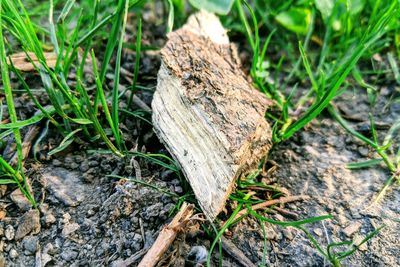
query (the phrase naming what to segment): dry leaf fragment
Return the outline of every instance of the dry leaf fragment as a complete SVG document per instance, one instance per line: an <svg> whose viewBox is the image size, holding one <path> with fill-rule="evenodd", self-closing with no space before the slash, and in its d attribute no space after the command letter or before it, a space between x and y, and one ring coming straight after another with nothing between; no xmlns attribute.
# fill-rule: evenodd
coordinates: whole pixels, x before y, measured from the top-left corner
<svg viewBox="0 0 400 267"><path fill-rule="evenodd" d="M4 210L0 210L0 221L2 221L6 216L6 212Z"/></svg>
<svg viewBox="0 0 400 267"><path fill-rule="evenodd" d="M26 72L35 71L34 64L39 66L39 62L35 54L31 52L21 52L13 54L9 57L9 58L16 69ZM44 56L48 67L53 68L55 67L57 59L57 55L53 52L44 52ZM31 61L33 61L33 65Z"/></svg>

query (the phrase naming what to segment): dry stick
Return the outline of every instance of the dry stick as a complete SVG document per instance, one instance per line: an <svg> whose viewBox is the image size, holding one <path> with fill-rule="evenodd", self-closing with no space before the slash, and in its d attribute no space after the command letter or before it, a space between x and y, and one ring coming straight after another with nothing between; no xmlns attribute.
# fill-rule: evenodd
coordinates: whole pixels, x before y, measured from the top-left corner
<svg viewBox="0 0 400 267"><path fill-rule="evenodd" d="M243 266L248 267L256 267L256 265L249 260L242 251L237 248L231 241L223 236L221 238L222 244L222 248L232 257L239 263Z"/></svg>
<svg viewBox="0 0 400 267"><path fill-rule="evenodd" d="M114 267L124 267L129 266L136 262L137 261L144 255L145 255L148 250L149 249L142 249L134 254L128 258L124 260L119 260L115 262L113 262L111 266Z"/></svg>
<svg viewBox="0 0 400 267"><path fill-rule="evenodd" d="M141 109L147 112L152 112L152 109L142 100L135 94L133 97L132 102L134 104L140 108ZM130 90L123 91L120 86L119 88L119 94L124 93L123 96L127 98L129 97Z"/></svg>
<svg viewBox="0 0 400 267"><path fill-rule="evenodd" d="M189 220L193 213L194 205L185 203L184 202L179 212L175 216L168 226L164 226L156 240L150 249L139 264L138 267L150 267L155 266L172 243L176 237L177 233L183 229L185 225Z"/></svg>
<svg viewBox="0 0 400 267"><path fill-rule="evenodd" d="M252 206L252 210L256 210L268 207L273 205L280 204L288 203L298 201L308 200L310 197L306 195L300 195L296 196L292 196L282 197L278 199L269 200ZM243 215L246 214L247 210L248 209L243 209L236 215L233 221L234 221Z"/></svg>
<svg viewBox="0 0 400 267"><path fill-rule="evenodd" d="M26 158L27 158L31 148L33 140L35 139L39 132L40 128L38 125L31 125L29 129L24 138L22 145L22 159L24 162ZM18 154L16 151L15 153L10 161L10 164L13 165L17 164L18 160Z"/></svg>
<svg viewBox="0 0 400 267"><path fill-rule="evenodd" d="M298 220L298 215L295 213L282 208L276 207L274 207L274 209L283 215L291 218L295 220Z"/></svg>

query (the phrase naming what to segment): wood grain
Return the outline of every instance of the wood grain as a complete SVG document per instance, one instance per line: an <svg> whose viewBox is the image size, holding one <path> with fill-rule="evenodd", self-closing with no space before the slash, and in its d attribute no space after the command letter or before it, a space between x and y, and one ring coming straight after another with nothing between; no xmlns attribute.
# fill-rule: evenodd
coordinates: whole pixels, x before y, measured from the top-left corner
<svg viewBox="0 0 400 267"><path fill-rule="evenodd" d="M179 164L191 185L203 211L210 220L214 219L223 208L226 200L234 186L236 178L257 166L258 161L267 154L271 146L271 129L264 117L265 111L273 103L253 87L242 70L236 47L230 43L225 31L217 17L204 11L202 11L190 17L187 23L180 29L168 35L168 42L161 51L162 63L159 71L157 88L152 103L154 128L156 133Z"/></svg>

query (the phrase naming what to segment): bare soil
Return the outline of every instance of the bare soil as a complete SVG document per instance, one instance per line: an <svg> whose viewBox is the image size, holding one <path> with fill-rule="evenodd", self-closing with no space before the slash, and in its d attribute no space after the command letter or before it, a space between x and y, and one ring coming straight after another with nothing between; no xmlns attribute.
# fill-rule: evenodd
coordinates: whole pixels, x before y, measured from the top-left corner
<svg viewBox="0 0 400 267"><path fill-rule="evenodd" d="M129 181L106 177L111 174L141 179L163 190L183 195L186 187L175 173L141 158L121 158L92 150L89 144L74 145L68 150L49 158L44 154L61 140L53 128L43 142L39 156L40 162L30 159L25 165L36 196L40 203L38 212L33 212L17 206L10 196L12 188L2 193L1 205L7 216L0 222L0 262L8 266L135 266L155 239L161 227L169 221L177 199L147 186ZM269 179L289 189L292 195L305 194L311 197L309 201L287 204L281 207L287 212L271 214L271 218L279 220L303 219L319 215L332 214L335 218L306 226L323 246L333 241L351 240L358 242L370 232L385 224L385 228L353 255L342 263L347 266L400 266L400 234L400 193L397 186L388 192L381 203L368 208L375 194L381 189L389 174L383 166L353 171L346 168L347 163L363 160L374 155L373 151L347 134L336 122L324 114L288 141L275 148L269 159L276 163L277 169ZM266 263L270 266L323 266L328 264L318 253L302 232L292 228L282 228L266 223ZM264 237L258 222L247 218L229 230L232 234L229 238L254 264L261 264L263 259ZM154 135L150 126L131 117L124 126L124 136L128 137L129 145L143 152L166 152ZM187 253L193 246L202 245L209 249L211 241L202 229L193 233L180 236L162 264L173 266L190 266ZM368 106L364 91L347 92L339 97L336 102L343 113L353 117L353 126L360 130L368 128ZM396 93L396 86L383 84L380 88L381 101L375 111L376 120L383 125L380 134L384 133L385 124L389 124L400 115L400 102L388 108L384 106ZM143 54L140 83L150 87L155 85L155 76L159 66L159 54L149 52ZM28 118L34 111L32 103L28 101L26 96L19 96L17 108L21 119ZM125 69L133 69L134 55L133 51L126 51ZM223 266L241 266L229 255L223 254ZM151 101L151 91L139 95L148 105ZM213 258L213 265L218 263L218 251ZM148 29L144 35L154 33L158 31ZM124 81L129 85L129 77Z"/></svg>

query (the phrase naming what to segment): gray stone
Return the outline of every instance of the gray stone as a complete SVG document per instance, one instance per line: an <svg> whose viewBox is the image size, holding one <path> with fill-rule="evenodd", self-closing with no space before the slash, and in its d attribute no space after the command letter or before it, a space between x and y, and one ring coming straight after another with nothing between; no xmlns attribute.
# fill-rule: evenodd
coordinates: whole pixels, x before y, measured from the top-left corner
<svg viewBox="0 0 400 267"><path fill-rule="evenodd" d="M65 225L64 226L62 231L62 235L65 237L69 236L71 234L79 229L80 229L80 228L79 224L75 223L68 223Z"/></svg>
<svg viewBox="0 0 400 267"><path fill-rule="evenodd" d="M84 188L81 180L79 176L76 172L70 171L64 168L59 167L52 169L44 169L42 176L42 181L49 191L62 203L67 206L77 206L84 198L83 196L85 195L82 188Z"/></svg>
<svg viewBox="0 0 400 267"><path fill-rule="evenodd" d="M16 259L18 257L18 253L15 249L11 249L9 252L9 257L12 259Z"/></svg>
<svg viewBox="0 0 400 267"><path fill-rule="evenodd" d="M157 203L148 207L143 215L144 215L145 219L148 219L152 217L158 217L159 214L163 207L162 203Z"/></svg>
<svg viewBox="0 0 400 267"><path fill-rule="evenodd" d="M53 165L56 166L61 166L62 164L62 162L56 159L55 158L52 162Z"/></svg>
<svg viewBox="0 0 400 267"><path fill-rule="evenodd" d="M359 154L365 157L367 157L369 153L369 151L368 147L362 146L358 148L358 152L361 153Z"/></svg>
<svg viewBox="0 0 400 267"><path fill-rule="evenodd" d="M79 253L75 251L70 249L66 249L68 250L64 250L61 254L61 258L68 262L73 260L77 258L78 254Z"/></svg>
<svg viewBox="0 0 400 267"><path fill-rule="evenodd" d="M174 189L175 193L179 194L183 193L183 190L181 186L175 186Z"/></svg>
<svg viewBox="0 0 400 267"><path fill-rule="evenodd" d="M10 195L11 200L23 211L26 211L30 209L32 205L31 204L29 201L23 194L20 190L21 189L15 189Z"/></svg>
<svg viewBox="0 0 400 267"><path fill-rule="evenodd" d="M28 236L24 238L22 242L24 249L24 254L27 255L34 255L38 249L39 245L38 238L34 236Z"/></svg>
<svg viewBox="0 0 400 267"><path fill-rule="evenodd" d="M37 210L31 210L27 212L19 219L18 227L16 231L15 238L17 240L21 239L27 235L30 234L36 234L40 232L41 228L40 222L39 211Z"/></svg>

